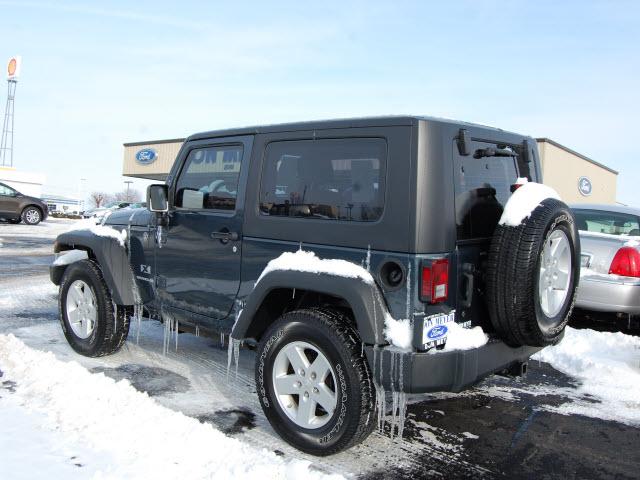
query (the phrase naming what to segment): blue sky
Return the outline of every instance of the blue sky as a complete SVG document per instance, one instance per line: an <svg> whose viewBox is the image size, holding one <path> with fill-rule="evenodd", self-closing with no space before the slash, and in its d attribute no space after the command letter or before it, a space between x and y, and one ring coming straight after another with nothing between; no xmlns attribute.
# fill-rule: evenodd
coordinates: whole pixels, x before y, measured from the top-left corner
<svg viewBox="0 0 640 480"><path fill-rule="evenodd" d="M640 175L636 119L640 105L640 2L459 1L455 2L127 2L9 2L0 0L0 62L18 53L23 56L23 70L16 97L15 165L20 169L45 172L51 191L77 191L80 178L86 178L86 190L122 190L122 142L186 136L197 131L245 125L326 118L390 114L425 114L482 123L538 137L546 136L619 171L618 201L640 206L635 192Z"/></svg>

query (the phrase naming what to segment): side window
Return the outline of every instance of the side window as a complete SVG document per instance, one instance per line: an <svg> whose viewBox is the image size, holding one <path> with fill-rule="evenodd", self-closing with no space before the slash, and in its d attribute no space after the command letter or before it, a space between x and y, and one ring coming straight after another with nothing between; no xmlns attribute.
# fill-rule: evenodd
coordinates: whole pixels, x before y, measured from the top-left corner
<svg viewBox="0 0 640 480"><path fill-rule="evenodd" d="M175 206L188 209L235 210L237 190L243 151L242 145L226 145L221 146L198 148L190 151L177 181L176 187Z"/></svg>
<svg viewBox="0 0 640 480"><path fill-rule="evenodd" d="M387 145L385 139L375 138L272 142L268 145L263 166L260 199L260 212L265 215L364 222L376 221L381 217L384 205Z"/></svg>
<svg viewBox="0 0 640 480"><path fill-rule="evenodd" d="M10 196L14 196L16 192L11 188L5 185L1 184L0 185L0 195Z"/></svg>
<svg viewBox="0 0 640 480"><path fill-rule="evenodd" d="M470 156L458 157L454 174L457 230L459 240L491 237L506 204L511 195L510 188L519 176L515 157L490 157L476 158ZM474 143L474 148L495 147L495 145L479 143Z"/></svg>

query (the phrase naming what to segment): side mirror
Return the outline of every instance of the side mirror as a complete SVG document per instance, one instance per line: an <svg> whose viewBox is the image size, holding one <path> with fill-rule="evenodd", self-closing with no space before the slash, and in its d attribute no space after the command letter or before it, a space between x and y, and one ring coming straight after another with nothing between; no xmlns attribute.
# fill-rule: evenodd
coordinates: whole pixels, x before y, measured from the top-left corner
<svg viewBox="0 0 640 480"><path fill-rule="evenodd" d="M169 208L168 201L168 186L165 184L153 184L148 186L147 191L147 203L148 209L152 212L158 212L162 213L167 212Z"/></svg>

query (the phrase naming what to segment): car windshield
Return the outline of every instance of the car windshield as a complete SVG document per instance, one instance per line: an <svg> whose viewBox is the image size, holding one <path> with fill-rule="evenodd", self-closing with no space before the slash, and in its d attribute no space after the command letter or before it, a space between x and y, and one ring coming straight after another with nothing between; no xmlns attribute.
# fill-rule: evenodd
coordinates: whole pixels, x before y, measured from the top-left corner
<svg viewBox="0 0 640 480"><path fill-rule="evenodd" d="M595 210L586 210L576 209L574 211L579 230L585 231L602 233L614 235L623 235L640 236L640 230L639 219L636 215L615 212Z"/></svg>

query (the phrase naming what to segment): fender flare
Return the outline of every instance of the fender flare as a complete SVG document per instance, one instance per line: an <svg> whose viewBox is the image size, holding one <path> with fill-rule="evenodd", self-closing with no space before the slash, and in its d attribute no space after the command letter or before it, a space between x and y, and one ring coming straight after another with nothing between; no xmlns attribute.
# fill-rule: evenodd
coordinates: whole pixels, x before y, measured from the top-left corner
<svg viewBox="0 0 640 480"><path fill-rule="evenodd" d="M100 266L106 283L111 293L113 301L118 305L134 305L136 301L134 292L139 290L134 278L126 249L115 238L96 235L89 230L77 230L58 235L54 245L54 253L74 249L90 251L89 258L94 258ZM60 285L65 270L68 265L51 265L50 270L50 279L56 285Z"/></svg>
<svg viewBox="0 0 640 480"><path fill-rule="evenodd" d="M264 301L271 291L284 288L305 290L330 295L344 300L351 307L361 339L367 345L378 345L386 343L384 336L385 316L388 310L378 289L377 285L368 283L360 279L346 277L324 273L320 274L289 270L274 270L263 276L248 296L244 300L244 305L232 329L231 335L234 339L241 340L245 339L254 321L256 314Z"/></svg>

